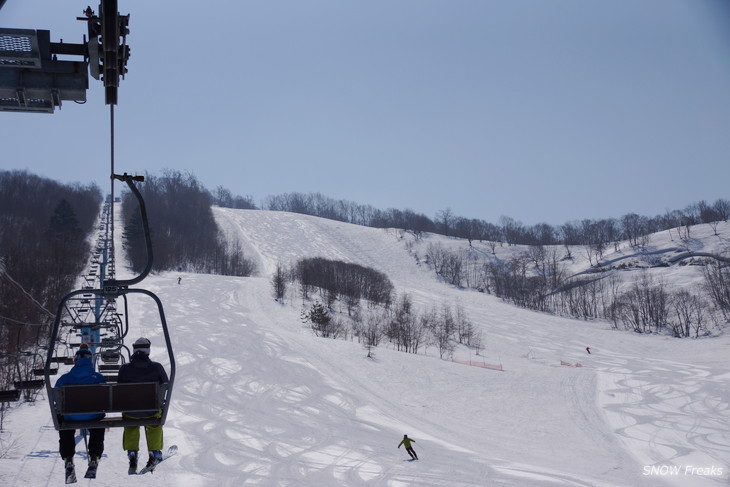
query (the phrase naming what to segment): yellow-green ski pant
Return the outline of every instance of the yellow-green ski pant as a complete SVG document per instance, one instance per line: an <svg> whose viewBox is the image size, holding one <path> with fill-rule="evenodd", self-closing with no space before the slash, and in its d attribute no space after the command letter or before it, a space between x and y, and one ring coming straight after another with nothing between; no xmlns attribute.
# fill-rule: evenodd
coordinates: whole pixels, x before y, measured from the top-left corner
<svg viewBox="0 0 730 487"><path fill-rule="evenodd" d="M148 425L144 427L148 451L163 449L163 430L162 425ZM126 426L123 432L123 450L139 450L140 434L140 426ZM125 418L132 419L160 418L162 414L160 410L157 414L144 418L134 418L124 415Z"/></svg>

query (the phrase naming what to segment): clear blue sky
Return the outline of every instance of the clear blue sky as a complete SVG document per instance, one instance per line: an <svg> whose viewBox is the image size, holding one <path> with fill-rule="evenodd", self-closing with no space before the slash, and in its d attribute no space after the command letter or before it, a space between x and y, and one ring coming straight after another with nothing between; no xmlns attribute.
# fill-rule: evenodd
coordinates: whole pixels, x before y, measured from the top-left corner
<svg viewBox="0 0 730 487"><path fill-rule="evenodd" d="M529 224L544 222L558 224L574 219L618 217L630 211L649 216L705 199L730 198L730 0L432 0L143 1L119 0L121 13L131 13L129 75L122 81L116 113L117 172L160 172L164 167L193 172L209 190L219 185L259 202L268 195L294 191L315 192L381 208L410 208L430 216L448 207L457 215L497 222L502 214ZM97 182L106 190L109 170L109 109L104 104L101 83L93 79L86 105L67 103L53 115L0 113L1 169L24 169L64 181ZM0 12L0 27L50 29L53 41L80 42L86 27L75 19L86 5L68 0L8 0Z"/></svg>

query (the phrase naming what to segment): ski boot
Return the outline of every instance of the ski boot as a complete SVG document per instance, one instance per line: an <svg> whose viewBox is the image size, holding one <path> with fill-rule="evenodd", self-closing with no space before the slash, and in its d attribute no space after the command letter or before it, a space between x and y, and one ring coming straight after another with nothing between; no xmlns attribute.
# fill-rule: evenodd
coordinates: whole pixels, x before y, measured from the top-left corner
<svg viewBox="0 0 730 487"><path fill-rule="evenodd" d="M64 459L65 471L65 483L68 484L72 483L76 483L77 479L76 478L74 463L72 458L67 458L69 459Z"/></svg>
<svg viewBox="0 0 730 487"><path fill-rule="evenodd" d="M147 469L153 470L156 465L163 461L163 456L161 450L153 450L149 452L149 458L148 462L146 466Z"/></svg>
<svg viewBox="0 0 730 487"><path fill-rule="evenodd" d="M86 471L85 478L89 478L91 479L96 478L96 475L99 461L99 457L97 457L91 456L89 459L87 473Z"/></svg>
<svg viewBox="0 0 730 487"><path fill-rule="evenodd" d="M137 475L138 457L138 450L130 450L126 453L128 454L129 464L128 475Z"/></svg>

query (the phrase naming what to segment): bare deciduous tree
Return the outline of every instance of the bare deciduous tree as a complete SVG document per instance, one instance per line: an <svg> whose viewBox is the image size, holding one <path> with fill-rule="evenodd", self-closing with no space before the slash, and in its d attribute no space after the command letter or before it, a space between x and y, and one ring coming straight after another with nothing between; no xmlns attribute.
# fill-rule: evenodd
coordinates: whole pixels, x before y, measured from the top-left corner
<svg viewBox="0 0 730 487"><path fill-rule="evenodd" d="M705 288L711 300L720 311L725 319L730 319L730 267L718 261L710 261L703 269Z"/></svg>
<svg viewBox="0 0 730 487"><path fill-rule="evenodd" d="M696 339L703 330L705 325L705 311L706 305L700 297L685 290L680 290L672 295L672 309L674 312L674 318L673 329L675 336L682 337L689 337L693 335Z"/></svg>
<svg viewBox="0 0 730 487"><path fill-rule="evenodd" d="M281 301L284 297L286 292L286 288L288 280L286 274L286 272L280 262L277 262L276 268L272 279L273 294L276 301Z"/></svg>
<svg viewBox="0 0 730 487"><path fill-rule="evenodd" d="M372 356L372 349L378 346L384 335L385 334L383 324L386 318L384 316L373 313L369 313L365 318L363 324L363 328L361 334L364 345L368 353L367 355L370 359Z"/></svg>

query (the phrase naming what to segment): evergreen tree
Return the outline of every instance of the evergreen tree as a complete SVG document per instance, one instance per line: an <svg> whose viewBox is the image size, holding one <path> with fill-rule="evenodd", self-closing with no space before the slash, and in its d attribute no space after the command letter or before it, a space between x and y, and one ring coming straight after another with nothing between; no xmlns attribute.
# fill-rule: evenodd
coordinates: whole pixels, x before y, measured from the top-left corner
<svg viewBox="0 0 730 487"><path fill-rule="evenodd" d="M332 337L333 333L332 321L332 317L326 307L321 302L314 302L308 311L303 312L302 317L302 321L305 323L310 323L312 329L316 335L327 338Z"/></svg>
<svg viewBox="0 0 730 487"><path fill-rule="evenodd" d="M81 231L77 217L72 207L66 199L61 199L59 203L56 207L50 220L49 227L49 232L54 238L63 239L68 238L68 236L79 235Z"/></svg>
<svg viewBox="0 0 730 487"><path fill-rule="evenodd" d="M281 263L279 262L276 267L275 273L272 278L273 293L276 301L278 301L284 298L286 290L286 274Z"/></svg>

